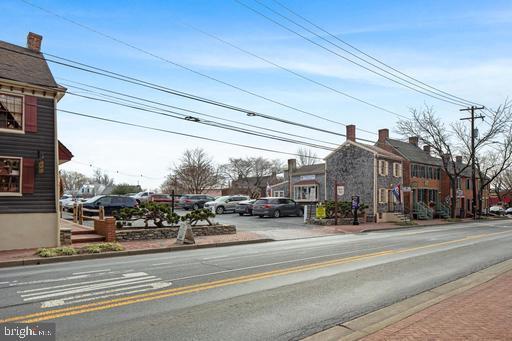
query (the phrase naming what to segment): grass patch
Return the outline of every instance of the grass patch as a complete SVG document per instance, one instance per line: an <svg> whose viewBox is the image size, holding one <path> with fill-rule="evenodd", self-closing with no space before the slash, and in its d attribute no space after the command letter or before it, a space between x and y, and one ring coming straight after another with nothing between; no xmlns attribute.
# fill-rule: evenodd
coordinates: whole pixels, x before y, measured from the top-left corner
<svg viewBox="0 0 512 341"><path fill-rule="evenodd" d="M124 247L120 244L115 242L113 243L98 243L89 245L85 247L79 249L71 247L42 248L41 248L36 251L36 255L43 257L69 256L79 254L90 254L106 252L113 251L123 251Z"/></svg>
<svg viewBox="0 0 512 341"><path fill-rule="evenodd" d="M409 222L402 221L404 222L396 222L394 223L398 226L413 226L418 225L417 223L413 221L407 221Z"/></svg>
<svg viewBox="0 0 512 341"><path fill-rule="evenodd" d="M446 221L451 222L460 222L463 220L459 218L449 218L447 219L446 220Z"/></svg>

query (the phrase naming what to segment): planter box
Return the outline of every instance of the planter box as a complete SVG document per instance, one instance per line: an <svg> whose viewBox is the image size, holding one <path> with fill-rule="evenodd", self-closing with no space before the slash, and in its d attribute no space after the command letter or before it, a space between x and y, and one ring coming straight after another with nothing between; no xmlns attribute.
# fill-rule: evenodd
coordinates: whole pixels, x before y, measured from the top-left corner
<svg viewBox="0 0 512 341"><path fill-rule="evenodd" d="M116 240L119 241L144 240L165 239L177 238L179 227L164 227L162 228L150 228L120 229L116 230ZM223 235L226 234L236 234L236 227L233 225L220 225L202 225L192 226L192 229L195 236Z"/></svg>

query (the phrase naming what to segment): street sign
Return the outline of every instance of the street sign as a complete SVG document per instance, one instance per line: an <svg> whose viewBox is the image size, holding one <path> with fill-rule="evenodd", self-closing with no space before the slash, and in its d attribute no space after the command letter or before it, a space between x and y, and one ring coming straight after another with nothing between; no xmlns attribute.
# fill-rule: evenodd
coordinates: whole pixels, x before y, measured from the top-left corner
<svg viewBox="0 0 512 341"><path fill-rule="evenodd" d="M344 186L342 185L338 185L337 188L337 195L339 196L343 196L345 191L344 190Z"/></svg>
<svg viewBox="0 0 512 341"><path fill-rule="evenodd" d="M316 207L316 218L319 219L324 219L326 216L326 211L324 206L318 206L320 207Z"/></svg>
<svg viewBox="0 0 512 341"><path fill-rule="evenodd" d="M189 223L181 223L178 232L176 243L179 244L195 244L195 241L193 233L192 228Z"/></svg>
<svg viewBox="0 0 512 341"><path fill-rule="evenodd" d="M460 189L458 189L457 192L457 198L463 198L464 196L464 191Z"/></svg>

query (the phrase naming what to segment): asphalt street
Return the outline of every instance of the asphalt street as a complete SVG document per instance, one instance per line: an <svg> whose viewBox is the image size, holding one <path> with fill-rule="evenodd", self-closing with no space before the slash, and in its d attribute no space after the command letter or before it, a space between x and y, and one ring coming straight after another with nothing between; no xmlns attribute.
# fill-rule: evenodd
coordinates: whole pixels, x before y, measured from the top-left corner
<svg viewBox="0 0 512 341"><path fill-rule="evenodd" d="M342 235L187 251L0 269L0 321L56 321L58 340L282 340L298 339L459 278L512 257L512 222L504 220L378 232L354 235Z"/></svg>

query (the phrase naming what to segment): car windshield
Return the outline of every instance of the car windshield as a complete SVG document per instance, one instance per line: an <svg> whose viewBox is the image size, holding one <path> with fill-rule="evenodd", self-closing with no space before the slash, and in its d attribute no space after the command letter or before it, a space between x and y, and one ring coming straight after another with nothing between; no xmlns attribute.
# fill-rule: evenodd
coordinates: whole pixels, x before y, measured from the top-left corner
<svg viewBox="0 0 512 341"><path fill-rule="evenodd" d="M94 202L103 196L95 196L91 198L90 198L85 201L86 203L90 203Z"/></svg>
<svg viewBox="0 0 512 341"><path fill-rule="evenodd" d="M217 202L224 202L226 201L231 197L227 196L224 196L220 197L214 200Z"/></svg>

